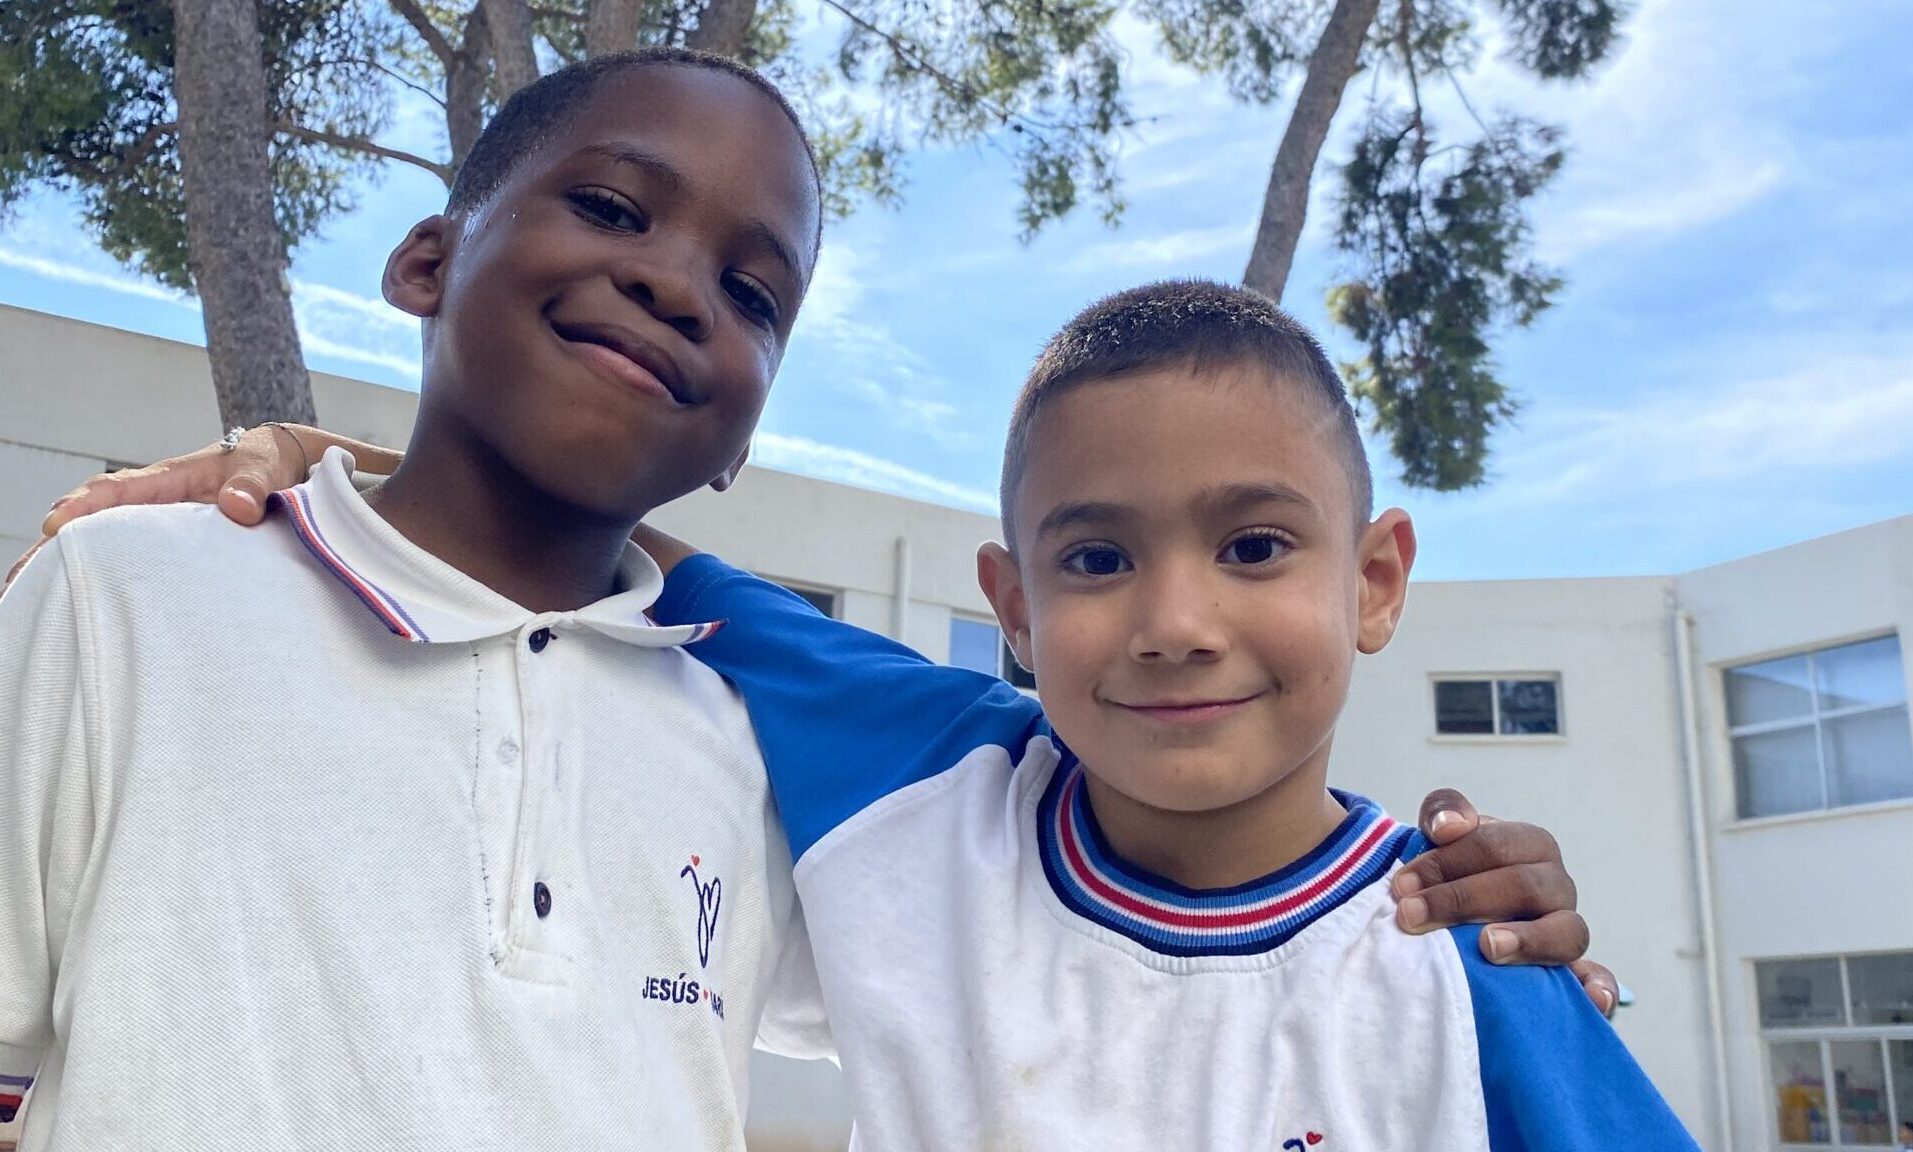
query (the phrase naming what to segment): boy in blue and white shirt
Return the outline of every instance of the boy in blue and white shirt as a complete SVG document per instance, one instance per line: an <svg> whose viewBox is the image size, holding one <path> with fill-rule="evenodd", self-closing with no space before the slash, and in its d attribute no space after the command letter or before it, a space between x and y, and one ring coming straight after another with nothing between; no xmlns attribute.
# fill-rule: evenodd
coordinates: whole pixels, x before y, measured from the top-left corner
<svg viewBox="0 0 1913 1152"><path fill-rule="evenodd" d="M795 597L706 556L679 564L655 610L659 621L729 620L697 653L743 691L788 832L822 989L865 1149L1087 1148L1108 1149L1692 1149L1691 1139L1565 969L1497 968L1483 960L1471 927L1417 937L1399 932L1383 878L1427 845L1368 800L1327 787L1328 756L1356 654L1381 650L1399 621L1416 544L1407 514L1394 508L1371 520L1369 472L1349 401L1314 337L1260 296L1220 285L1170 282L1117 295L1085 311L1049 343L1016 406L1001 489L1005 544L983 547L978 575L1020 660L1037 674L1042 707L990 677L928 663L910 650L820 616Z"/></svg>

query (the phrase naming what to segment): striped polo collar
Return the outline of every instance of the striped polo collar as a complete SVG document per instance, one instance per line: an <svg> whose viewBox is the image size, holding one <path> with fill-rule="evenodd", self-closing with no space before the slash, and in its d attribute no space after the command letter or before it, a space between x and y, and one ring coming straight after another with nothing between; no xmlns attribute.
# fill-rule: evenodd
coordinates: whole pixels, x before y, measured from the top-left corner
<svg viewBox="0 0 1913 1152"><path fill-rule="evenodd" d="M410 542L372 510L352 484L353 457L342 448L329 449L306 483L272 494L267 507L287 523L313 558L354 594L380 623L396 636L415 642L465 643L518 632L529 625L548 627L584 626L621 641L648 647L667 647L695 642L715 632L722 622L656 626L646 614L664 585L657 563L635 545L628 546L621 562L617 593L572 612L535 613L502 596Z"/></svg>
<svg viewBox="0 0 1913 1152"><path fill-rule="evenodd" d="M1245 955L1265 952L1280 946L1384 874L1400 856L1411 835L1367 798L1334 790L1348 814L1334 832L1305 857L1268 876L1227 889L1193 890L1119 860L1107 844L1090 808L1080 763L1066 752L1038 807L1038 844L1047 880L1057 896L1072 912L1161 954L1185 957Z"/></svg>

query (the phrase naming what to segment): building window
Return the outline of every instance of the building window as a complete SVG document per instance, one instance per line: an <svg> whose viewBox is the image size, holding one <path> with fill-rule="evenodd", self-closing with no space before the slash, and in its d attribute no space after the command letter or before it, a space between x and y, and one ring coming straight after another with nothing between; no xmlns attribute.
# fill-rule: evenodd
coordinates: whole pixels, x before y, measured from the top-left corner
<svg viewBox="0 0 1913 1152"><path fill-rule="evenodd" d="M952 615L950 627L950 664L998 676L1019 688L1034 689L1034 677L1019 666L996 623Z"/></svg>
<svg viewBox="0 0 1913 1152"><path fill-rule="evenodd" d="M1906 684L1898 636L1894 635L1724 670L1724 686L1735 773L1738 816L1751 818L1850 806L1913 796L1913 728L1909 727Z"/></svg>
<svg viewBox="0 0 1913 1152"><path fill-rule="evenodd" d="M1553 675L1518 678L1477 678L1443 677L1434 681L1436 733L1446 735L1557 735L1561 733L1559 679Z"/></svg>
<svg viewBox="0 0 1913 1152"><path fill-rule="evenodd" d="M820 614L834 619L838 617L838 594L833 591L788 584L778 581L773 581L813 606Z"/></svg>
<svg viewBox="0 0 1913 1152"><path fill-rule="evenodd" d="M1913 952L1757 962L1755 966L1761 1028L1766 1047L1780 1142L1786 1146L1871 1148L1892 1147L1901 1122L1913 1118Z"/></svg>

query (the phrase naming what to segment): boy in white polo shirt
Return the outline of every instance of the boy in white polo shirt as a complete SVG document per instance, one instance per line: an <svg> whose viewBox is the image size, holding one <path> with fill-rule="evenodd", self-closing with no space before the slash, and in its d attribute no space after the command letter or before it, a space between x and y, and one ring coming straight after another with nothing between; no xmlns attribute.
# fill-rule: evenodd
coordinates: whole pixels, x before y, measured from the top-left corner
<svg viewBox="0 0 1913 1152"><path fill-rule="evenodd" d="M385 297L425 322L421 413L404 467L366 498L353 491L350 458L335 450L251 532L204 507L123 508L72 526L33 560L0 602L0 1095L8 1120L30 1082L24 1149L741 1149L747 1053L794 910L789 863L747 717L732 691L683 650L715 626L655 627L645 616L661 585L659 570L627 537L645 512L738 467L816 258L820 205L815 163L790 107L757 75L712 57L654 51L595 60L539 80L504 106L461 171L446 212L417 224L387 263Z"/></svg>
<svg viewBox="0 0 1913 1152"><path fill-rule="evenodd" d="M729 626L698 653L744 692L779 797L821 982L866 1152L1034 1148L1500 1152L1695 1152L1691 1139L1565 969L1497 967L1484 957L1475 927L1412 937L1398 931L1386 881L1428 843L1360 796L1327 788L1328 757L1356 655L1385 647L1402 610L1416 539L1401 509L1373 518L1366 455L1341 382L1312 336L1261 296L1222 285L1176 281L1121 293L1084 311L1050 342L1017 403L1002 474L1004 545L984 545L978 576L1020 661L1035 672L1042 708L990 676L928 663L907 648L823 617L790 593L653 534L639 537L671 571L654 613L662 621L724 616Z"/></svg>

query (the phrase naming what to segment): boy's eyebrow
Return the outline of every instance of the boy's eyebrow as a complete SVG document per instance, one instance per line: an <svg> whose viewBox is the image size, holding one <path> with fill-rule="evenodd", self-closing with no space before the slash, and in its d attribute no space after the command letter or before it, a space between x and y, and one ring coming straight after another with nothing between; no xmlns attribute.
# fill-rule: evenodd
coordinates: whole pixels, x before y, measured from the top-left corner
<svg viewBox="0 0 1913 1152"><path fill-rule="evenodd" d="M1202 490L1196 501L1203 507L1226 511L1253 505L1270 503L1289 504L1312 510L1316 503L1299 490L1279 482L1246 482L1215 486Z"/></svg>
<svg viewBox="0 0 1913 1152"><path fill-rule="evenodd" d="M586 146L583 151L642 171L663 186L667 192L674 194L682 192L687 182L679 170L662 158L638 148L621 144L595 143ZM784 266L793 279L801 286L805 281L800 262L793 247L768 224L752 217L745 222L743 229L748 240L763 249Z"/></svg>
<svg viewBox="0 0 1913 1152"><path fill-rule="evenodd" d="M1128 506L1112 502L1098 502L1088 501L1061 504L1054 507L1038 522L1035 535L1039 539L1072 526L1090 526L1120 522L1133 518L1135 512Z"/></svg>
<svg viewBox="0 0 1913 1152"><path fill-rule="evenodd" d="M599 143L593 143L586 146L583 151L642 171L665 186L666 190L674 193L682 190L685 180L682 174L672 165L656 155L628 145Z"/></svg>
<svg viewBox="0 0 1913 1152"><path fill-rule="evenodd" d="M1205 488L1196 495L1195 504L1205 511L1229 512L1253 506L1274 503L1315 510L1315 503L1299 490L1285 484L1270 481L1228 484ZM1057 505L1044 515L1037 525L1035 537L1039 539L1074 526L1092 526L1119 523L1135 518L1136 512L1131 506L1113 502L1083 501Z"/></svg>

